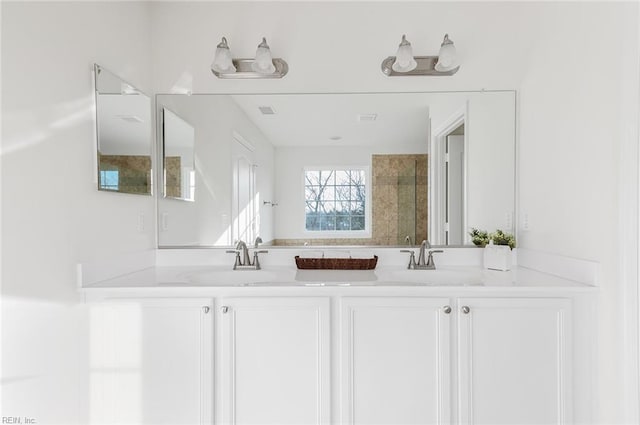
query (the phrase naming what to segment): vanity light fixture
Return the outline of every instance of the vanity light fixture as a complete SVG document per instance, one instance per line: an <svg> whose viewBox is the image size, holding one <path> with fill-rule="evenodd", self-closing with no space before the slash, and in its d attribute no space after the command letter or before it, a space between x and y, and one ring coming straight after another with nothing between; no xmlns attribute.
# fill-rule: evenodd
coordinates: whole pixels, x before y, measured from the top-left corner
<svg viewBox="0 0 640 425"><path fill-rule="evenodd" d="M226 38L222 37L222 42L218 44L213 62L211 68L213 74L220 78L226 79L231 78L241 79L272 78L281 78L288 73L288 65L283 59L277 58L272 58L271 52L265 38L262 38L262 42L258 45L254 59L233 59Z"/></svg>
<svg viewBox="0 0 640 425"><path fill-rule="evenodd" d="M406 35L403 35L396 56L390 56L383 60L381 67L383 73L388 76L447 76L454 75L459 69L458 61L455 46L445 33L444 39L441 45L439 56L413 56L411 45L406 39Z"/></svg>

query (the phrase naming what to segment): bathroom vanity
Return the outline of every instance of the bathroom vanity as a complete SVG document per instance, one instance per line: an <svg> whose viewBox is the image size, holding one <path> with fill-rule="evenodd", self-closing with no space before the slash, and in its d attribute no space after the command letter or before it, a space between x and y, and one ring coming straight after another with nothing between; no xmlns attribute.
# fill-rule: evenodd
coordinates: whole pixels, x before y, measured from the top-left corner
<svg viewBox="0 0 640 425"><path fill-rule="evenodd" d="M161 250L153 267L85 285L82 289L90 309L92 344L97 353L91 389L104 420L112 422L226 424L409 424L582 423L590 414L591 382L584 370L589 368L591 299L596 287L523 267L507 272L482 270L477 261L479 249L447 249L435 270L407 270L397 249L377 250L382 258L376 271L296 270L292 260L295 249L274 249L264 259L263 271L231 271L230 257L219 254L219 261L188 250Z"/></svg>

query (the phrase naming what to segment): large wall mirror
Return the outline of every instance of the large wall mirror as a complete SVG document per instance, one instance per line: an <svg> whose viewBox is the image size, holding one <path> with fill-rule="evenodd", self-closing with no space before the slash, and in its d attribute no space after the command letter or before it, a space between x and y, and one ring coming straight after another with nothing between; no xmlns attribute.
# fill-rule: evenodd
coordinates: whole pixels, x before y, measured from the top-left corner
<svg viewBox="0 0 640 425"><path fill-rule="evenodd" d="M175 127L192 129L193 138L189 187L192 202L184 202L172 194L168 186L159 201L159 246L164 247L189 246L228 246L240 239L249 242L260 236L265 243L278 246L305 245L354 245L393 246L418 244L426 238L436 245L470 245L469 228L513 232L515 201L515 92L510 91L484 92L426 93L202 95L157 95L158 116L170 111L179 118ZM162 145L171 144L165 118ZM166 156L164 175L171 175Z"/></svg>
<svg viewBox="0 0 640 425"><path fill-rule="evenodd" d="M94 68L96 94L97 138L98 189L104 191L148 195L152 194L152 135L151 114L152 110L150 98L116 75L96 64Z"/></svg>

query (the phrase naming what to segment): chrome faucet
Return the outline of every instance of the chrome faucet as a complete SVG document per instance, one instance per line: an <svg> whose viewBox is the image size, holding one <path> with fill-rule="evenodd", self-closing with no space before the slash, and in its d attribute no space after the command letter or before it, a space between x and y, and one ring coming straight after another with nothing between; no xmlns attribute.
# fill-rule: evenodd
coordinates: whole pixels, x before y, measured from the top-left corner
<svg viewBox="0 0 640 425"><path fill-rule="evenodd" d="M420 247L419 255L417 265L420 266L425 266L426 264L425 250L427 249L431 249L431 245L429 241L427 240L423 240Z"/></svg>
<svg viewBox="0 0 640 425"><path fill-rule="evenodd" d="M236 251L238 251L238 254L242 256L242 260L241 265L251 265L251 262L248 248L245 242L241 240L239 240L236 245Z"/></svg>
<svg viewBox="0 0 640 425"><path fill-rule="evenodd" d="M418 260L416 263L415 256L415 252L412 250L402 250L399 252L407 253L411 254L407 268L415 270L435 270L435 263L433 257L433 253L442 253L444 250L432 250L431 245L428 240L423 240L421 245Z"/></svg>
<svg viewBox="0 0 640 425"><path fill-rule="evenodd" d="M266 253L269 251L263 250L257 250L259 243L262 243L262 239L258 236L254 242L253 263L251 260L249 253L249 249L244 241L240 240L237 242L234 250L227 250L226 253L232 253L236 255L233 270L260 270L261 268L258 256L259 253Z"/></svg>

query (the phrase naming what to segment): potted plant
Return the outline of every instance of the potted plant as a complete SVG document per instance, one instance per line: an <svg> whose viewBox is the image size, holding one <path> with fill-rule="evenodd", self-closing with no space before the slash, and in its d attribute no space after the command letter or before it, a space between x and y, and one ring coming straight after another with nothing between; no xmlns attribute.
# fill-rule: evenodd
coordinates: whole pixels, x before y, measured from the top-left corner
<svg viewBox="0 0 640 425"><path fill-rule="evenodd" d="M489 240L492 241L494 245L508 245L511 249L515 248L515 238L513 234L505 233L502 230L498 229L495 232L489 235Z"/></svg>
<svg viewBox="0 0 640 425"><path fill-rule="evenodd" d="M470 234L472 243L479 247L483 247L487 245L489 242L489 235L487 231L476 229L478 228L471 228Z"/></svg>

